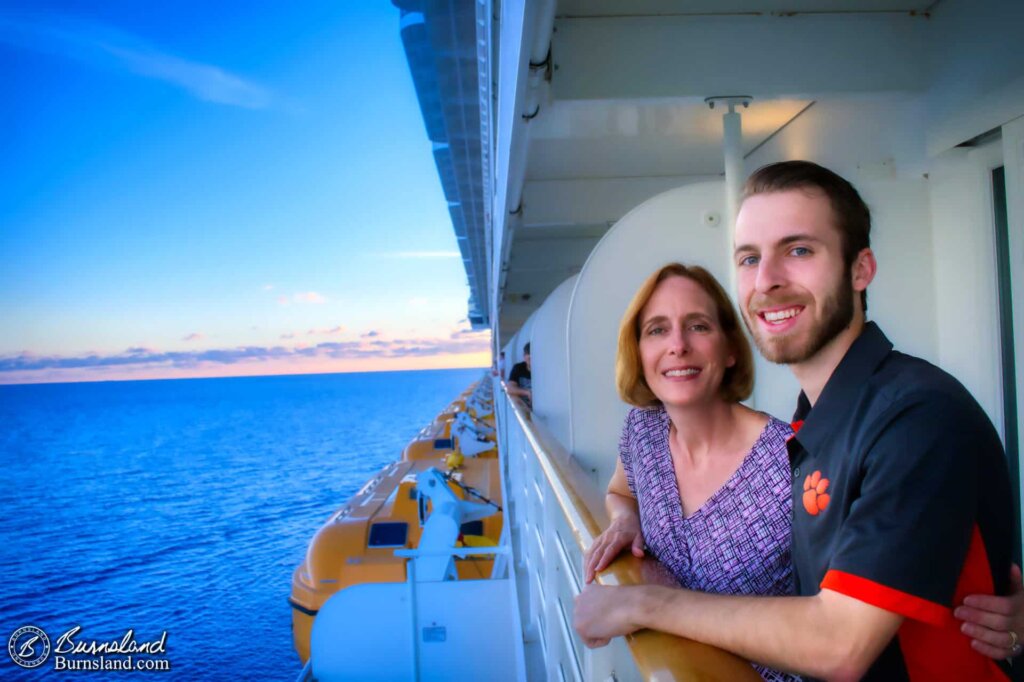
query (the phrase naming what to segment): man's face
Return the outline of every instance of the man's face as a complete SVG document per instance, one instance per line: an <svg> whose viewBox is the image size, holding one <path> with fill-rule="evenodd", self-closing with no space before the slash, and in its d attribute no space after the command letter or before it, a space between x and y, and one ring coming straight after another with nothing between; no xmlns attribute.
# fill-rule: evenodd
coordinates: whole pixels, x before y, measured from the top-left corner
<svg viewBox="0 0 1024 682"><path fill-rule="evenodd" d="M792 190L752 196L744 201L736 222L734 262L736 266L740 305L744 320L762 354L770 361L783 364L799 363L810 359L850 324L854 314L854 292L849 269L843 261L841 240L827 196L816 190Z"/></svg>

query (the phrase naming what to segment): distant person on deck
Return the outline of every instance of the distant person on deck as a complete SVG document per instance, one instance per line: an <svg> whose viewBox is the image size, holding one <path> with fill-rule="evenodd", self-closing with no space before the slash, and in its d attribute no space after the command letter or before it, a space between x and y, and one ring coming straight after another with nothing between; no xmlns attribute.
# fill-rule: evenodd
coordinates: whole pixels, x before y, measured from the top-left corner
<svg viewBox="0 0 1024 682"><path fill-rule="evenodd" d="M532 409L532 391L530 342L524 346L524 360L514 365L508 380L508 394L515 396L520 397L526 405Z"/></svg>

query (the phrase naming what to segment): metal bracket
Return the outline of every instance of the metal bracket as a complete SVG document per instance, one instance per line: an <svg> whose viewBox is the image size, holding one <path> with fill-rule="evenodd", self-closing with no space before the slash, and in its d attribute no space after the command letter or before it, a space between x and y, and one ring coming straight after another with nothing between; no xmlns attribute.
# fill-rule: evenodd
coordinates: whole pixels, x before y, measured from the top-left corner
<svg viewBox="0 0 1024 682"><path fill-rule="evenodd" d="M737 105L741 105L745 108L748 108L752 100L752 96L740 95L736 96L715 96L707 97L704 101L708 104L710 109L714 109L717 102L727 106L730 113L734 112Z"/></svg>

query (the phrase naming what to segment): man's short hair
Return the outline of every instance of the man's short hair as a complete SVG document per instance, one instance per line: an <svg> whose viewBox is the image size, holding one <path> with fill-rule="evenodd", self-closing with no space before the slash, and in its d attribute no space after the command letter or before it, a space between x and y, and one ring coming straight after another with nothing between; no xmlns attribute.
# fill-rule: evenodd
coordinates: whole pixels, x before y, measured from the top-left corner
<svg viewBox="0 0 1024 682"><path fill-rule="evenodd" d="M812 162L799 160L773 163L763 166L750 175L744 186L741 201L755 195L799 189L820 191L829 199L836 227L840 234L844 263L848 273L858 254L864 249L870 247L870 236L871 222L870 211L853 185L834 172ZM867 290L861 292L862 311L867 312Z"/></svg>
<svg viewBox="0 0 1024 682"><path fill-rule="evenodd" d="M525 355L529 355L530 353L530 349L531 345L529 341L524 345L523 351Z"/></svg>
<svg viewBox="0 0 1024 682"><path fill-rule="evenodd" d="M735 364L725 370L719 394L722 399L729 402L739 402L751 394L754 381L754 362L751 348L728 296L716 279L702 267L672 263L664 266L647 278L630 302L620 324L616 368L616 385L622 401L638 407L653 407L661 404L648 385L644 376L639 349L641 314L658 284L671 277L682 277L693 281L707 293L714 303L719 324L735 358Z"/></svg>

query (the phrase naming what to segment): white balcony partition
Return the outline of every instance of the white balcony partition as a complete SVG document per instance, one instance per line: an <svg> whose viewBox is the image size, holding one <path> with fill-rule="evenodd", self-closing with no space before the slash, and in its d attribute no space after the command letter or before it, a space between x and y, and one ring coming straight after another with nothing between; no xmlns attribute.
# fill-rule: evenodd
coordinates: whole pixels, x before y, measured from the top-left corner
<svg viewBox="0 0 1024 682"><path fill-rule="evenodd" d="M620 430L629 407L619 400L615 386L614 373L619 323L627 305L644 279L661 266L674 261L704 266L722 282L728 282L732 231L724 222L724 186L722 182L706 182L683 186L655 196L632 210L612 227L594 249L579 275L571 300L568 319L569 377L572 398L571 415L572 454L591 474L595 483L604 487L614 469Z"/></svg>
<svg viewBox="0 0 1024 682"><path fill-rule="evenodd" d="M571 297L577 278L575 274L557 287L548 297L534 315L532 326L532 364L533 408L535 417L541 420L565 448L570 452L574 449L571 434L571 411L572 397L569 390L567 322Z"/></svg>

